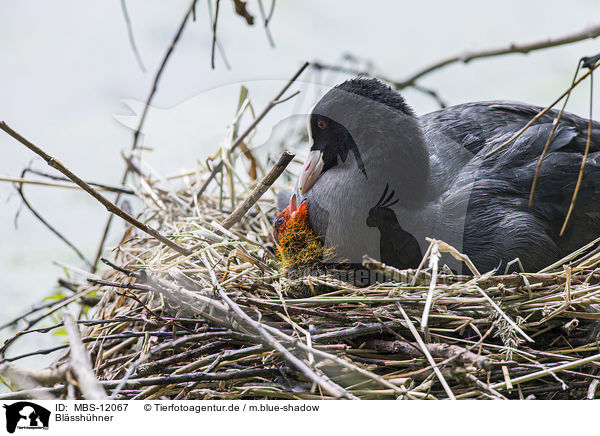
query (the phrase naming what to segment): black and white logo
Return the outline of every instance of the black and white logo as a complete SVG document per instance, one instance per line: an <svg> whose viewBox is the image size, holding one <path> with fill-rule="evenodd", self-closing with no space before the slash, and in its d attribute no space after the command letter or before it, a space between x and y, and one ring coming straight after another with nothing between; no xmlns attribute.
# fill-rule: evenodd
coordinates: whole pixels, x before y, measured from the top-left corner
<svg viewBox="0 0 600 436"><path fill-rule="evenodd" d="M48 429L51 412L45 408L34 403L25 401L21 401L8 405L2 405L5 409L6 423L6 428L9 433L14 433L16 429Z"/></svg>

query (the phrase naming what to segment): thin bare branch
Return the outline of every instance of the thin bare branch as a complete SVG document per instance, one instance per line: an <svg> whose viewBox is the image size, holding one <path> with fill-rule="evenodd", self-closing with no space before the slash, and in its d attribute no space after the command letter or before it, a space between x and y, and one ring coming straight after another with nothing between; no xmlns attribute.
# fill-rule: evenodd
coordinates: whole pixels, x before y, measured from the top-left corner
<svg viewBox="0 0 600 436"><path fill-rule="evenodd" d="M265 176L257 185L248 196L227 218L222 224L225 229L229 229L244 216L278 178L296 155L285 150L277 162Z"/></svg>
<svg viewBox="0 0 600 436"><path fill-rule="evenodd" d="M0 122L0 129L3 130L15 139L37 154L45 160L49 166L59 171L79 186L99 202L110 212L116 215L146 233L157 239L169 247L181 254L188 255L189 253L187 249L172 241L151 227L135 218L117 206L99 193L93 188L63 165L60 161L49 155L8 126L5 122Z"/></svg>
<svg viewBox="0 0 600 436"><path fill-rule="evenodd" d="M588 39L593 39L600 36L600 24L598 24L580 31L557 38L553 38L527 43L512 43L508 46L504 47L489 49L473 52L467 52L437 61L431 65L420 70L403 80L394 82L397 89L402 89L414 85L418 79L435 71L452 64L460 62L467 63L473 60L478 59L518 53L523 54L527 54L534 51L550 48L582 41Z"/></svg>
<svg viewBox="0 0 600 436"><path fill-rule="evenodd" d="M263 110L253 121L233 142L231 146L231 151L235 150L243 141L257 126L271 109L277 105L284 94L308 66L310 62L305 62L300 68L286 84L282 89L267 105ZM221 170L223 166L223 162L221 159L213 168L210 174L196 195L196 199L199 200L202 195L205 191L210 183Z"/></svg>
<svg viewBox="0 0 600 436"><path fill-rule="evenodd" d="M568 211L559 235L563 236L571 216L580 187L590 147L591 139L592 127L593 105L593 70L591 70L590 79L590 91L589 108L588 129L585 150L582 159L574 192L570 203Z"/></svg>
<svg viewBox="0 0 600 436"><path fill-rule="evenodd" d="M144 108L134 135L131 149L134 150L138 147L138 141L151 103L158 88L158 84L169 60L176 46L191 15L195 14L195 7L197 0L193 0L185 14L173 39L164 56L160 66L155 75L152 87L148 97L146 100ZM94 272L100 259L104 250L104 246L112 223L113 214L109 214L92 267L92 272ZM128 165L125 170L121 179L121 185L125 184L130 171L130 166ZM114 203L118 204L121 196L119 193L115 198Z"/></svg>
<svg viewBox="0 0 600 436"><path fill-rule="evenodd" d="M488 158L500 151L517 139L520 136L532 125L550 110L564 98L580 83L586 78L591 75L594 70L600 66L600 60L598 60L589 70L572 83L570 87L566 90L548 106L537 114L521 129L510 138L491 151L486 154L484 158Z"/></svg>
<svg viewBox="0 0 600 436"><path fill-rule="evenodd" d="M78 326L74 318L70 313L65 311L63 315L64 326L69 339L71 354L71 368L77 377L84 398L88 400L101 400L107 398L106 393L98 381L94 373L90 356L82 342Z"/></svg>
<svg viewBox="0 0 600 436"><path fill-rule="evenodd" d="M128 13L126 2L126 0L121 0L121 6L124 19L126 24L130 45L135 56L137 62L142 72L146 73L147 71L143 62L140 54L136 45L131 20Z"/></svg>

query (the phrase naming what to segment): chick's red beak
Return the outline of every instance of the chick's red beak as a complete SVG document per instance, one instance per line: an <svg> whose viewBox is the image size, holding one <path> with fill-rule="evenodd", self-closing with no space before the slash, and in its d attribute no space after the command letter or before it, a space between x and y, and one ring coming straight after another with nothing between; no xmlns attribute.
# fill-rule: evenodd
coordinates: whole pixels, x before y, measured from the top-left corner
<svg viewBox="0 0 600 436"><path fill-rule="evenodd" d="M293 219L299 219L303 221L306 221L308 217L307 204L305 199L301 204L297 211L292 214Z"/></svg>
<svg viewBox="0 0 600 436"><path fill-rule="evenodd" d="M290 198L290 200L289 204L285 210L283 211L288 211L289 216L292 216L293 213L297 211L297 203L296 194L292 194Z"/></svg>
<svg viewBox="0 0 600 436"><path fill-rule="evenodd" d="M306 201L303 201L300 205L300 207L297 206L297 201L296 196L297 195L293 194L290 199L289 205L282 211L278 215L275 221L273 236L278 243L280 234L284 229L286 225L289 221L295 221L299 220L306 221L308 217L307 206Z"/></svg>

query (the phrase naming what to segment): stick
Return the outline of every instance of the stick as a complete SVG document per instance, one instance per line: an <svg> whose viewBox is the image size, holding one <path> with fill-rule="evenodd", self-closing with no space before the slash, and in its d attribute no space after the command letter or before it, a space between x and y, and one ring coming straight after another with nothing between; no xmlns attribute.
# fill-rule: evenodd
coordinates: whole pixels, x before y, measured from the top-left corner
<svg viewBox="0 0 600 436"><path fill-rule="evenodd" d="M118 216L129 223L158 240L179 253L185 255L190 255L189 250L170 240L154 229L125 212L94 189L88 184L73 173L60 162L29 141L12 129L4 122L0 122L0 129L3 130L15 139L40 156L46 161L49 166L57 170L66 176L103 205L109 212Z"/></svg>
<svg viewBox="0 0 600 436"><path fill-rule="evenodd" d="M226 229L229 229L243 217L262 196L282 173L295 156L295 154L285 151L284 151L277 162L252 191L248 197L225 219L221 225Z"/></svg>
<svg viewBox="0 0 600 436"><path fill-rule="evenodd" d="M57 183L45 182L20 178L16 178L0 177L0 182L8 182L18 184L24 184L41 186L62 188L69 189L74 189L78 190L82 188L72 184L62 183ZM133 191L121 188L99 187L98 191L107 191L125 193L129 194L133 194Z"/></svg>
<svg viewBox="0 0 600 436"><path fill-rule="evenodd" d="M309 367L301 360L295 356L270 334L264 329L262 325L251 318L229 297L220 285L213 269L207 259L204 253L199 256L208 270L211 280L213 286L223 301L232 309L234 313L261 336L266 345L282 354L282 356L304 374L307 378L321 387L324 391L337 398L342 398L355 399L355 397L339 386L320 377Z"/></svg>
<svg viewBox="0 0 600 436"><path fill-rule="evenodd" d="M530 191L528 206L531 208L533 203L533 198L541 166L548 150L554 134L556 129L563 114L570 97L572 93L568 92L562 106L555 119L549 135L541 155L536 166L536 170ZM572 81L572 85L577 78L579 72L581 61L577 65L576 71L574 75Z"/></svg>
<svg viewBox="0 0 600 436"><path fill-rule="evenodd" d="M402 89L411 86L420 78L434 71L458 62L467 63L476 59L491 57L517 53L525 54L534 51L573 43L588 39L593 39L600 36L600 23L582 31L560 37L559 38L520 44L512 43L507 47L488 49L477 52L467 52L441 60L415 73L404 80L399 82L394 82L395 88Z"/></svg>
<svg viewBox="0 0 600 436"><path fill-rule="evenodd" d="M214 19L213 24L213 36L212 40L211 57L211 68L214 69L215 67L215 47L217 40L217 28L218 16L219 12L220 0L216 0L216 6Z"/></svg>
<svg viewBox="0 0 600 436"><path fill-rule="evenodd" d="M63 315L64 326L69 339L71 354L71 367L76 375L80 385L80 388L85 399L90 400L102 400L107 398L106 394L103 388L99 383L93 370L92 363L89 353L85 348L82 342L78 326L73 317L70 313L65 311Z"/></svg>
<svg viewBox="0 0 600 436"><path fill-rule="evenodd" d="M478 355L462 347L445 343L432 343L424 345L432 356L455 360L460 364L468 363L478 367L480 369L489 370L493 368L494 361L490 358ZM379 339L371 339L367 341L367 348L373 348L379 352L391 354L402 352L411 356L422 356L422 353L417 346L417 344L399 340L392 341Z"/></svg>
<svg viewBox="0 0 600 436"><path fill-rule="evenodd" d="M548 106L541 111L522 128L506 141L485 155L485 158L488 158L500 151L519 137L534 123L549 111L566 96L570 94L573 89L582 81L590 75L591 75L594 70L600 66L600 60L598 60L589 70L572 83L570 87L565 91Z"/></svg>
<svg viewBox="0 0 600 436"><path fill-rule="evenodd" d="M199 372L184 374L154 377L130 379L125 383L124 388L129 389L136 389L147 386L164 385L203 381L220 381L233 380L245 378L266 377L281 376L281 369L248 368L250 369L234 370L229 372L217 373ZM25 398L43 391L44 392L58 394L65 389L65 385L61 385L51 388L42 388L4 394L0 394L0 400L8 400ZM109 389L114 388L122 381L118 380L99 381L102 387Z"/></svg>
<svg viewBox="0 0 600 436"><path fill-rule="evenodd" d="M410 87L429 94L438 99L437 95L429 90L416 85L417 80L433 72L443 68L451 64L461 62L465 64L476 59L519 53L526 54L533 51L560 46L589 39L593 39L600 36L600 24L599 24L579 32L554 39L550 39L531 43L519 44L512 43L507 47L483 50L478 52L468 52L440 60L431 65L420 70L403 80L395 80L376 73L376 76L392 85L395 89L400 90ZM360 76L373 76L371 72L343 66L325 64L318 62L312 62L314 68L355 75Z"/></svg>
<svg viewBox="0 0 600 436"><path fill-rule="evenodd" d="M262 0L258 0L260 13L263 19L264 27L267 38L271 47L274 48L275 44L270 31L269 24L271 18L273 13L275 4L275 0L272 0L270 10L268 16L265 12Z"/></svg>
<svg viewBox="0 0 600 436"><path fill-rule="evenodd" d="M500 315L503 318L524 338L528 341L534 343L532 342L536 342L530 337L503 311L479 286L473 286L489 303Z"/></svg>
<svg viewBox="0 0 600 436"><path fill-rule="evenodd" d="M421 338L417 331L412 322L400 304L396 302L396 305L400 311L406 322L409 328L415 339L421 348L427 359L429 363L432 367L435 373L449 398L454 400L456 399L454 395L442 374L435 361L429 352L426 345Z"/></svg>
<svg viewBox="0 0 600 436"><path fill-rule="evenodd" d="M590 146L591 138L592 126L593 104L593 73L590 76L590 95L589 106L590 112L588 122L588 128L586 144L585 149L580 168L575 188L570 204L569 208L559 235L559 236L563 236L572 213L578 194L580 188L584 170L588 155Z"/></svg>
<svg viewBox="0 0 600 436"><path fill-rule="evenodd" d="M11 384L12 388L26 389L36 391L43 386L52 385L59 383L64 382L66 371L66 365L61 365L60 367L53 369L48 368L37 371L30 371L19 368L9 363L0 364L0 376ZM34 398L42 400L56 400L57 398L50 393L42 390L38 392Z"/></svg>
<svg viewBox="0 0 600 436"><path fill-rule="evenodd" d="M431 278L421 320L421 328L426 329L428 325L429 314L437 281L439 261L441 257L439 250L439 245L438 241L434 241L429 257L429 266L432 272L431 274Z"/></svg>
<svg viewBox="0 0 600 436"><path fill-rule="evenodd" d="M273 107L289 99L281 99L283 95L309 65L309 62L305 62L300 68L275 97L273 100L271 100L263 110L253 121L240 136L237 137L231 146L231 151L236 149ZM215 166L208 177L196 195L198 201L216 175L220 172L224 162L221 159Z"/></svg>
<svg viewBox="0 0 600 436"><path fill-rule="evenodd" d="M26 197L23 190L23 183L15 184L15 188L20 196L25 207L46 227L61 240L74 251L77 255L86 265L91 266L91 264L86 257L76 245L70 241L60 232L53 226L32 206ZM25 168L21 174L21 179L25 178L26 173L30 171L29 168ZM76 188L80 189L77 185L71 185Z"/></svg>
<svg viewBox="0 0 600 436"><path fill-rule="evenodd" d="M190 16L195 10L196 0L192 1L169 47L155 76L151 90L146 102L137 128L133 136L133 141L131 150L135 150L138 145L138 140L143 126L152 100L158 88L158 83L167 64L169 59L175 48ZM92 267L92 272L94 272L104 249L105 242L112 223L113 214L109 214L97 252ZM130 171L130 166L128 165L123 174L121 181L121 185L125 184ZM117 194L114 202L118 203L120 199L121 195Z"/></svg>
<svg viewBox="0 0 600 436"><path fill-rule="evenodd" d="M600 360L600 354L596 354L591 356L556 366L551 368L543 369L539 371L512 379L509 382L514 385L539 378L548 375L561 371L579 367L580 366ZM508 382L500 382L489 386L491 389L499 389L506 388Z"/></svg>
<svg viewBox="0 0 600 436"><path fill-rule="evenodd" d="M317 348L314 348L297 339L286 334L273 327L265 325L266 328L278 336L297 347L307 352L319 357L324 360L330 360L342 367L358 373L390 389L400 395L405 393L402 389L388 381L384 377L362 368L348 361L333 354L325 352Z"/></svg>
<svg viewBox="0 0 600 436"><path fill-rule="evenodd" d="M132 50L133 51L137 62L142 72L146 74L146 69L141 58L140 54L136 45L131 21L128 12L126 4L126 0L121 0L121 5L122 11L126 25L127 30L130 43Z"/></svg>

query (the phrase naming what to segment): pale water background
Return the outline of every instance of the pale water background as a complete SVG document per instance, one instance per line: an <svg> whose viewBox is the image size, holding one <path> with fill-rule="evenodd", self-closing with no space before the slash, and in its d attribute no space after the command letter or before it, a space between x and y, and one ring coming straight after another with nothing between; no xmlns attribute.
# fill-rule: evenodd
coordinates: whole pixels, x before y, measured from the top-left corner
<svg viewBox="0 0 600 436"><path fill-rule="evenodd" d="M400 79L438 59L460 52L571 34L600 20L600 4L597 0L565 1L537 1L507 0L500 3L461 1L405 2L326 1L278 1L270 27L277 47L270 48L261 24L257 1L247 2L258 23L252 28L232 12L232 2L222 1L217 33L233 69L227 70L217 52L215 70L210 69L211 34L206 2L198 1L196 22L190 21L162 77L146 127L145 144L157 150L147 157L159 174L173 174L214 151L233 116L241 84L248 84L255 109L260 110L305 59L334 63L346 52L371 60L385 75ZM149 92L156 70L190 1L127 0L137 45L149 72L142 73L130 48L120 2L0 0L0 118L87 180L117 184L124 168L120 153L130 148L135 117ZM545 106L567 87L579 57L600 52L600 39L525 55L515 55L452 66L425 77L421 84L436 89L449 105L476 100L511 99ZM24 209L15 228L15 216L22 205L11 184L0 182L0 325L52 293L57 279L65 274L53 261L82 266L74 254ZM91 259L94 255L106 217L104 209L84 193L52 188L25 187L29 200ZM0 177L17 176L33 157L32 153L0 131ZM271 127L294 111L301 112L312 105L322 89L307 89L299 103L288 102L261 123L255 145L271 136ZM46 335L32 335L11 350L10 355L50 346L60 340ZM403 93L419 115L438 108L433 100L410 89ZM573 95L568 110L587 116L588 90L586 85ZM302 77L331 86L342 80L344 76L324 73ZM49 363L56 355L45 358L19 360L20 365L34 367ZM116 219L112 243L123 225ZM38 161L34 167L46 171L45 163ZM0 331L0 342L11 332Z"/></svg>

